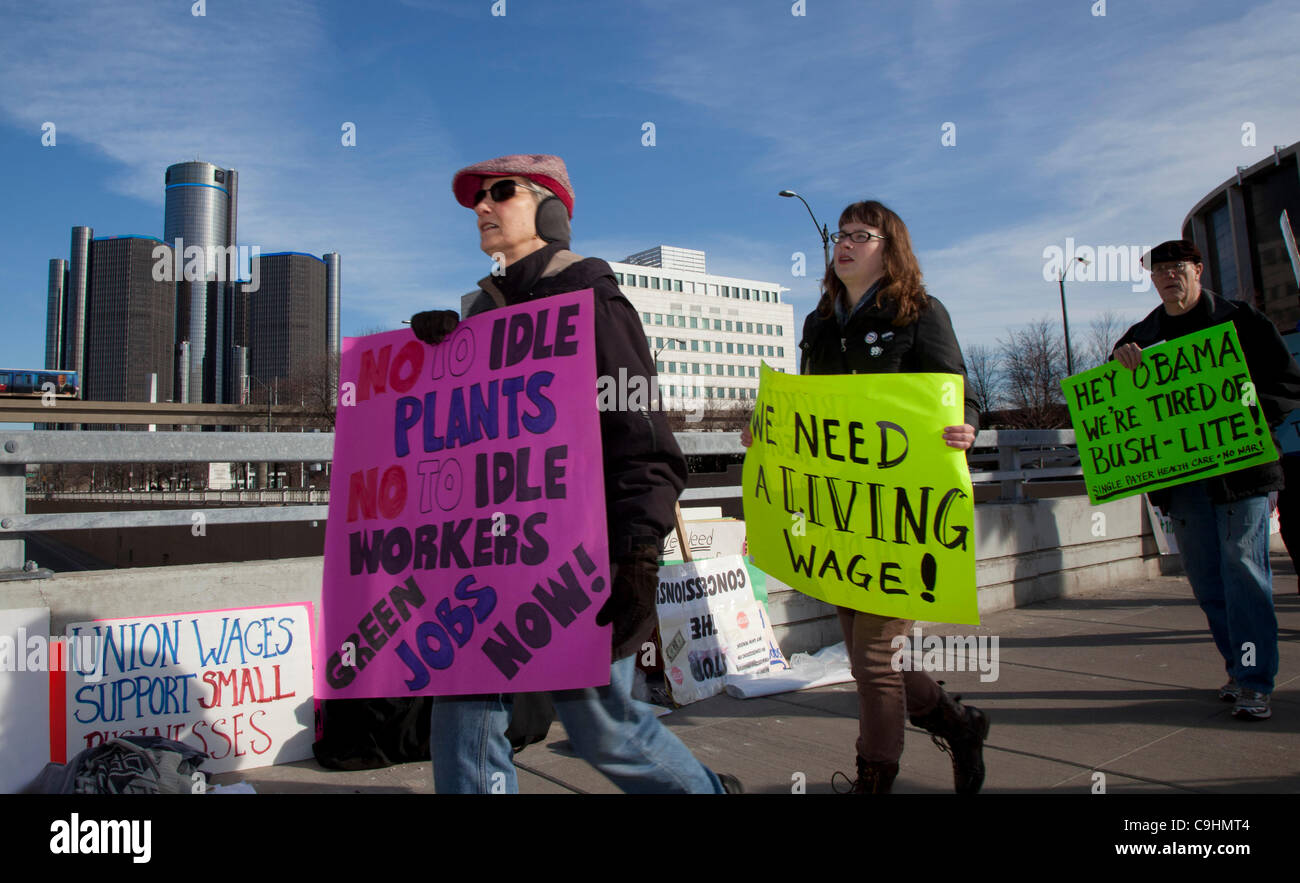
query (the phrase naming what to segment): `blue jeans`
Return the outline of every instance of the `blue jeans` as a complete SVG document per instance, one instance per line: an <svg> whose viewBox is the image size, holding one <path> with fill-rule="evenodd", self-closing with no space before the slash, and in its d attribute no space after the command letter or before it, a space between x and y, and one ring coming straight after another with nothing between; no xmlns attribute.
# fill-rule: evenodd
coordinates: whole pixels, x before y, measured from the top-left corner
<svg viewBox="0 0 1300 883"><path fill-rule="evenodd" d="M695 758L687 747L659 722L651 706L630 697L636 657L630 656L612 663L609 686L552 692L552 700L575 752L627 793L725 793L717 776ZM517 793L517 779L510 745L504 734L509 724L511 696L436 697L432 703L430 743L436 793Z"/></svg>
<svg viewBox="0 0 1300 883"><path fill-rule="evenodd" d="M1231 503L1213 504L1202 481L1171 487L1170 512L1179 549L1192 590L1206 616L1215 643L1224 660L1226 670L1242 688L1271 694L1278 667L1277 622L1273 605L1271 567L1269 558L1268 497L1261 494ZM1249 652L1248 643L1254 646L1253 660Z"/></svg>

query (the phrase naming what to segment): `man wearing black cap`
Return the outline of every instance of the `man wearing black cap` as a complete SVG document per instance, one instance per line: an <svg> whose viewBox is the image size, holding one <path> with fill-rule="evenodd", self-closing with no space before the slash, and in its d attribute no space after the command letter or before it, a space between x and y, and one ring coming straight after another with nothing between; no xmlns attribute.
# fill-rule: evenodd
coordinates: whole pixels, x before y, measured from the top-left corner
<svg viewBox="0 0 1300 883"><path fill-rule="evenodd" d="M1243 720L1264 720L1271 716L1270 697L1278 668L1277 623L1272 601L1272 578L1269 557L1269 493L1283 487L1283 473L1277 461L1151 492L1152 501L1170 513L1188 579L1207 619L1215 644L1224 660L1229 679L1218 692L1220 700L1234 702L1234 715ZM1143 348L1230 321L1234 324L1260 404L1270 427L1276 429L1289 411L1300 406L1300 370L1271 321L1248 303L1226 300L1200 286L1203 264L1200 252L1191 241L1177 240L1160 243L1143 258L1164 304L1122 335L1112 356L1132 370L1141 362Z"/></svg>
<svg viewBox="0 0 1300 883"><path fill-rule="evenodd" d="M651 707L630 697L636 652L657 626L655 603L660 542L673 525L675 502L686 481L686 463L660 411L602 410L600 420L611 572L610 596L595 616L596 625L613 624L610 684L604 687L552 692L553 702L575 752L629 793L721 793L741 790L736 778L707 769L658 719ZM474 211L480 249L492 258L495 267L462 302L466 316L555 294L592 288L596 331L596 371L601 376L651 377L654 370L639 317L619 288L610 266L603 260L579 257L568 250L574 194L562 158L532 154L501 157L464 168L452 178L457 202ZM431 743L435 788L439 793L487 793L518 790L506 729L513 701L509 695L437 697L433 703ZM459 322L455 311L436 310L414 314L411 330L425 343L438 344Z"/></svg>

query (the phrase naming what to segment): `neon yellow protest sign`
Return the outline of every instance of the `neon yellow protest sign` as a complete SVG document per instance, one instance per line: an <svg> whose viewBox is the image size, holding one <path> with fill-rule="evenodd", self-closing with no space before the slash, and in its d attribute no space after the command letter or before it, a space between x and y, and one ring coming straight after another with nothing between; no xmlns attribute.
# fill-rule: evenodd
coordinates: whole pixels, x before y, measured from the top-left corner
<svg viewBox="0 0 1300 883"><path fill-rule="evenodd" d="M743 475L744 508L749 553L761 569L802 592L832 604L894 618L977 624L972 488L964 454L943 442L942 428L963 423L964 379L952 374L914 374L790 376L763 366Z"/></svg>
<svg viewBox="0 0 1300 883"><path fill-rule="evenodd" d="M1060 381L1073 424L1089 499L1095 504L1193 481L1276 460L1278 456L1252 384L1245 358L1231 321L1146 348L1136 371L1127 370L1117 360Z"/></svg>

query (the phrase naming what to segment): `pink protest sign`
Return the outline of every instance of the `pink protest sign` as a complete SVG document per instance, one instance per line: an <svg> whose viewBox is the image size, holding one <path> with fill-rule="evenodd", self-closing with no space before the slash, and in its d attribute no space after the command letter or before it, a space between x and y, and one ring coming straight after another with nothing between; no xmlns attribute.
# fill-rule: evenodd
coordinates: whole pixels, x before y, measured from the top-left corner
<svg viewBox="0 0 1300 883"><path fill-rule="evenodd" d="M406 329L343 342L322 597L323 623L315 671L318 697L346 698L540 691L608 684L611 633L593 622L608 593L609 575L600 435L596 407L592 293L588 289L466 319L440 346L425 345Z"/></svg>

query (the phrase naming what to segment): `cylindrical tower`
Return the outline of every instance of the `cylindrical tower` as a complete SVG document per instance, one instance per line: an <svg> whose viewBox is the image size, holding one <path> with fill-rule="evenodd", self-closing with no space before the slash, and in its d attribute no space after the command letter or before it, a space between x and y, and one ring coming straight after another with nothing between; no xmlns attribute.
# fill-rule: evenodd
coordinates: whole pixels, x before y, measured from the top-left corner
<svg viewBox="0 0 1300 883"><path fill-rule="evenodd" d="M338 361L341 343L340 332L340 255L334 251L323 256L326 267L326 355L330 365L330 389L337 390L338 384Z"/></svg>
<svg viewBox="0 0 1300 883"><path fill-rule="evenodd" d="M62 259L57 258L49 260L46 340L44 368L55 369L63 368L63 337L65 300L66 294L65 290L68 262Z"/></svg>
<svg viewBox="0 0 1300 883"><path fill-rule="evenodd" d="M191 375L190 368L190 345L188 341L180 341L176 347L176 372L174 400L178 402L191 402L189 384Z"/></svg>
<svg viewBox="0 0 1300 883"><path fill-rule="evenodd" d="M219 330L217 336L220 357L217 361L217 400L221 402L239 402L242 388L234 381L234 325L235 303L244 270L237 257L237 238L238 172L228 168L224 172L225 183L229 197L227 201L227 224L229 248L224 281L220 284L218 297L220 313Z"/></svg>
<svg viewBox="0 0 1300 883"><path fill-rule="evenodd" d="M178 298L188 302L188 327L177 329L177 341L189 341L189 377L181 389L187 389L186 401L216 401L222 398L224 371L220 364L227 323L223 321L227 280L233 280L234 244L232 219L238 209L227 185L231 172L206 162L193 161L172 165L166 170L164 239L177 250L183 278L177 280ZM213 309L209 310L208 295L209 281L216 282ZM196 248L202 250L202 258L198 259Z"/></svg>
<svg viewBox="0 0 1300 883"><path fill-rule="evenodd" d="M237 404L248 404L248 399L247 387L248 385L248 375L247 346L234 345L232 349L232 377L231 402Z"/></svg>
<svg viewBox="0 0 1300 883"><path fill-rule="evenodd" d="M84 359L86 307L89 283L91 241L93 237L93 228L86 226L72 227L71 240L71 249L68 290L65 296L65 317L63 349L64 357L63 368L76 372L83 389L86 381Z"/></svg>

